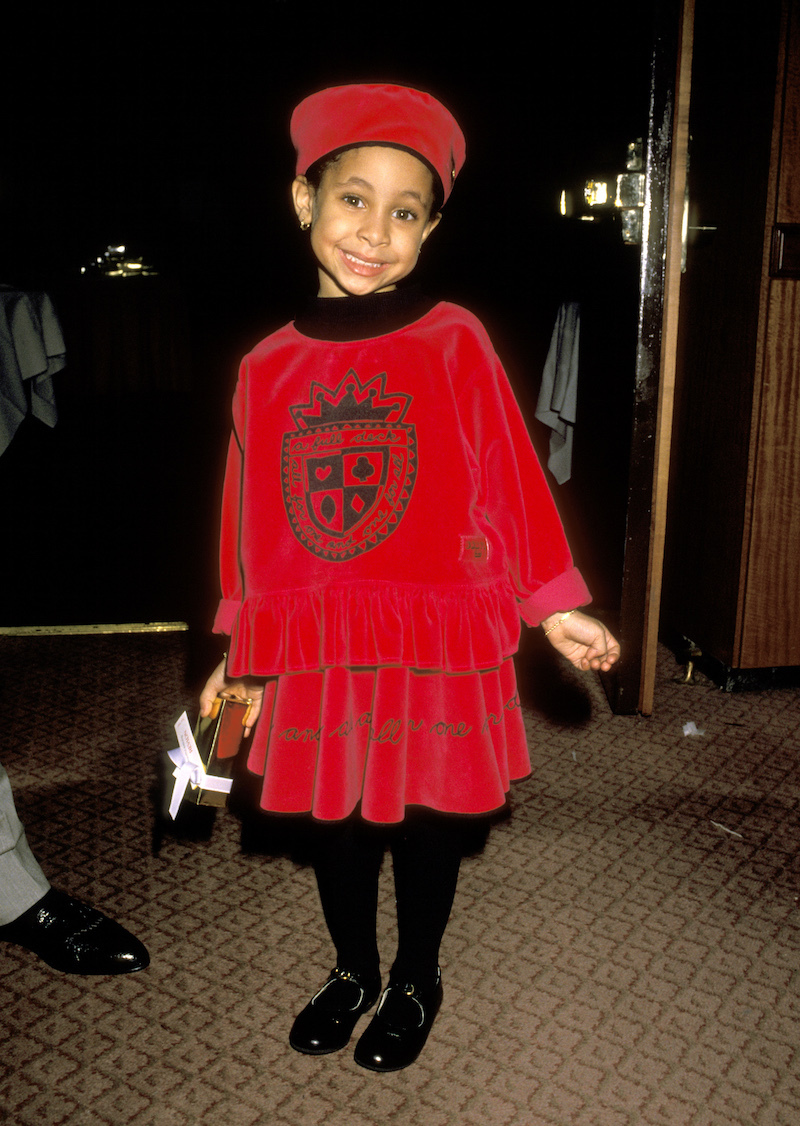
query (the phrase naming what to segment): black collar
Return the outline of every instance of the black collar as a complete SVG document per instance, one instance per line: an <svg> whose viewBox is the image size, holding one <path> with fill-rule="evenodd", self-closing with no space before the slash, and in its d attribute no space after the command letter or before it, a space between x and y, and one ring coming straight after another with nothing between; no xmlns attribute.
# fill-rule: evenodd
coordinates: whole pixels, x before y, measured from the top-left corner
<svg viewBox="0 0 800 1126"><path fill-rule="evenodd" d="M316 297L309 300L294 321L295 328L303 335L320 340L343 341L366 339L391 333L421 318L435 305L435 301L414 286L361 297L322 298Z"/></svg>

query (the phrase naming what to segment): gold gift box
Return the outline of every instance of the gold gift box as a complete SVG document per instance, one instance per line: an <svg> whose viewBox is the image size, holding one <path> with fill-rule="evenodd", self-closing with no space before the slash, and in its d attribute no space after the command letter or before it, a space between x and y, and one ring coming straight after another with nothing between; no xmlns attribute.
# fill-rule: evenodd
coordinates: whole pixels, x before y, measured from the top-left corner
<svg viewBox="0 0 800 1126"><path fill-rule="evenodd" d="M209 716L199 718L195 727L194 738L206 773L216 777L228 779L232 777L235 758L239 751L252 704L252 700L217 696ZM227 805L228 794L199 786L191 785L186 790L185 799L193 804L223 808Z"/></svg>

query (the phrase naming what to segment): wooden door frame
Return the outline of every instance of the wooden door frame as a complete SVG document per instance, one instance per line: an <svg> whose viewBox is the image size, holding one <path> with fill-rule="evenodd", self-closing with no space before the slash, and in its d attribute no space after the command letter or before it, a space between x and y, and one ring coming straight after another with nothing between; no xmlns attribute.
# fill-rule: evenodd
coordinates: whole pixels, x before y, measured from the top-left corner
<svg viewBox="0 0 800 1126"><path fill-rule="evenodd" d="M683 232L688 155L694 0L660 0L656 7L645 174L645 192L630 467L619 631L624 659L605 680L612 708L618 714L653 713L655 672L661 594L675 379Z"/></svg>

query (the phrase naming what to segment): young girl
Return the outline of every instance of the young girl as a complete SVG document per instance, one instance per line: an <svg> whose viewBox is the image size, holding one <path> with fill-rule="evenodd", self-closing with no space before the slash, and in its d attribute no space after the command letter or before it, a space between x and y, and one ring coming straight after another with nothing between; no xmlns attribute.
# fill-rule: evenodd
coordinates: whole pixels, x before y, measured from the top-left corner
<svg viewBox="0 0 800 1126"><path fill-rule="evenodd" d="M481 324L465 310L402 286L435 228L465 157L464 136L450 113L428 94L396 85L355 85L324 90L302 101L291 118L298 170L292 188L295 212L318 263L319 295L292 322L265 339L243 361L234 401L221 530L222 598L214 629L230 636L229 652L201 693L201 714L207 714L217 692L252 696L248 767L263 778L261 805L266 810L307 815L316 837L315 870L325 919L336 950L336 969L294 1022L289 1041L297 1051L318 1055L345 1048L359 1019L382 995L376 921L379 870L387 844L393 856L399 945L380 1004L355 1049L356 1062L375 1071L399 1070L418 1058L442 1000L439 948L454 896L466 828L503 807L510 782L531 772L512 661L519 639L519 619L542 625L551 644L578 668L608 670L620 648L601 623L577 610L591 598L570 556L561 525L504 373Z"/></svg>

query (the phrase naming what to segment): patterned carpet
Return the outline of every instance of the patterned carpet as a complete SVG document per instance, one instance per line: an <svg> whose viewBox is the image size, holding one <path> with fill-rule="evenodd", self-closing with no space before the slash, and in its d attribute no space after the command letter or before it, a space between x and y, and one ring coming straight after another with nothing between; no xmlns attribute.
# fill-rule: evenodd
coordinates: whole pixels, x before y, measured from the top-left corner
<svg viewBox="0 0 800 1126"><path fill-rule="evenodd" d="M285 1043L291 1019L333 964L310 870L278 838L265 839L230 811L172 828L159 815L161 765L178 713L192 704L186 634L0 639L4 741L1 750L32 845L54 884L106 910L147 942L151 969L128 978L74 978L60 975L15 946L0 947L0 1119L14 1126L370 1126L387 1123L441 1126L795 1126L800 1119L799 829L800 691L723 694L706 682L683 687L672 657L662 650L654 717L613 717L598 681L571 675L532 646L521 666L537 770L513 790L513 816L494 830L482 855L466 861L442 955L446 1001L422 1058L407 1071L381 1077L356 1067L349 1051L323 1059L298 1056ZM384 870L380 923L387 962L392 953L391 871ZM703 734L684 735L691 720Z"/></svg>

